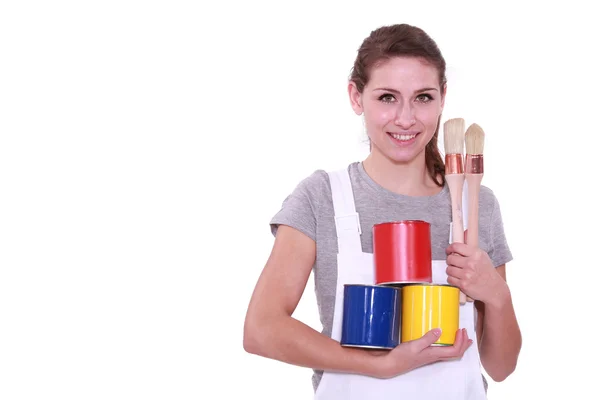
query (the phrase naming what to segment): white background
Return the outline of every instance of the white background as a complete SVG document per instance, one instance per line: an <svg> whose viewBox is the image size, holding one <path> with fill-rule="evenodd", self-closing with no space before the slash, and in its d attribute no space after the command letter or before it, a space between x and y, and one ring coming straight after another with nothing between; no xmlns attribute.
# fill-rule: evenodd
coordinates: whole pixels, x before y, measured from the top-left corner
<svg viewBox="0 0 600 400"><path fill-rule="evenodd" d="M597 182L599 64L597 60L598 15L581 1L472 3L455 2L274 2L120 1L2 2L0 13L0 399L219 399L223 398L311 399L310 371L245 353L242 346L243 319L251 293L273 243L267 223L299 181L317 169L338 168L367 155L362 121L350 109L345 86L358 46L371 30L385 24L407 22L424 28L439 43L448 63L449 89L444 119L459 116L481 125L486 131L484 184L492 188L500 201L507 235L515 259L506 269L524 339L518 370L503 383L490 383L489 399L590 398L596 378L597 343L598 209L592 190ZM313 289L309 285L294 316L320 330Z"/></svg>

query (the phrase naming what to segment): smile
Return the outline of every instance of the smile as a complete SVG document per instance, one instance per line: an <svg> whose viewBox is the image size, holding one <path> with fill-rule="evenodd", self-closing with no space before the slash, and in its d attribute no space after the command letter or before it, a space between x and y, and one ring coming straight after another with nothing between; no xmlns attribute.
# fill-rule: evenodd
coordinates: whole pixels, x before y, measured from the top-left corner
<svg viewBox="0 0 600 400"><path fill-rule="evenodd" d="M418 134L419 133L413 133L405 134L387 132L393 138L399 141L409 141L415 138Z"/></svg>

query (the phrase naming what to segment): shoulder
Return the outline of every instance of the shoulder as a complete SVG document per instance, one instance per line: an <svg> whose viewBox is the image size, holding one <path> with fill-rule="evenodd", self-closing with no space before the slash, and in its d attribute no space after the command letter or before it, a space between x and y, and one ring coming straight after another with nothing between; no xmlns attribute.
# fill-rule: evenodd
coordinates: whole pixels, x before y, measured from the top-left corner
<svg viewBox="0 0 600 400"><path fill-rule="evenodd" d="M324 169L317 169L299 180L292 191L284 200L279 210L271 220L271 224L273 235L277 230L277 226L282 224L291 226L304 233L315 241L317 238L317 228L321 221L333 215L333 206L331 188L329 177L329 173Z"/></svg>
<svg viewBox="0 0 600 400"><path fill-rule="evenodd" d="M328 172L323 169L317 169L305 177L299 182L298 187L311 192L318 192L327 186L329 186L329 181Z"/></svg>
<svg viewBox="0 0 600 400"><path fill-rule="evenodd" d="M485 208L495 208L498 204L498 200L496 195L493 190L489 187L481 184L479 197L480 199L480 204Z"/></svg>
<svg viewBox="0 0 600 400"><path fill-rule="evenodd" d="M326 200L331 201L331 189L330 174L340 172L352 173L352 168L356 167L353 162L352 164L332 170L319 169L315 170L300 181L297 186L295 191L301 193L306 196L319 202Z"/></svg>
<svg viewBox="0 0 600 400"><path fill-rule="evenodd" d="M492 205L496 203L498 200L495 193L494 192L489 186L481 185L480 189L479 190L479 201L484 204L488 204Z"/></svg>
<svg viewBox="0 0 600 400"><path fill-rule="evenodd" d="M480 190L479 203L480 215L483 221L487 218L490 224L497 224L501 223L501 208L497 193L488 186L481 185Z"/></svg>
<svg viewBox="0 0 600 400"><path fill-rule="evenodd" d="M500 204L496 193L489 187L482 185L480 189L480 216L482 239L480 245L487 251L495 266L499 266L505 264L513 259L511 251L506 238L503 219Z"/></svg>
<svg viewBox="0 0 600 400"><path fill-rule="evenodd" d="M307 201L314 206L322 202L323 197L326 196L330 189L329 181L327 171L321 169L317 169L299 181L290 197L304 198Z"/></svg>

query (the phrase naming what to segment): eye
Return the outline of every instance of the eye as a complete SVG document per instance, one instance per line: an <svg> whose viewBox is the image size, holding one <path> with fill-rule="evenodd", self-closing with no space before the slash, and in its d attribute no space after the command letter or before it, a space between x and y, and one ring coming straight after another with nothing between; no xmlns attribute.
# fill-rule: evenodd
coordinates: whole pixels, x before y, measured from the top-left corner
<svg viewBox="0 0 600 400"><path fill-rule="evenodd" d="M384 94L379 97L379 100L385 103L391 103L395 101L395 99L393 95L388 93L389 94Z"/></svg>
<svg viewBox="0 0 600 400"><path fill-rule="evenodd" d="M417 101L418 101L422 103L427 103L434 99L433 98L431 95L427 94L421 94L417 96Z"/></svg>

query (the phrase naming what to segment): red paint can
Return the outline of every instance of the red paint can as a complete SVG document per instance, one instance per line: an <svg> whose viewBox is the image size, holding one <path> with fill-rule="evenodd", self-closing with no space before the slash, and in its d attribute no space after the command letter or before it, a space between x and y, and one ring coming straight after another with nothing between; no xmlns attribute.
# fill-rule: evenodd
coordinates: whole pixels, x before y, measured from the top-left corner
<svg viewBox="0 0 600 400"><path fill-rule="evenodd" d="M373 226L373 249L375 280L375 284L382 285L402 285L412 283L432 283L432 261L430 227L430 223L420 220L408 220L404 221L380 223Z"/></svg>

